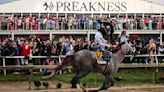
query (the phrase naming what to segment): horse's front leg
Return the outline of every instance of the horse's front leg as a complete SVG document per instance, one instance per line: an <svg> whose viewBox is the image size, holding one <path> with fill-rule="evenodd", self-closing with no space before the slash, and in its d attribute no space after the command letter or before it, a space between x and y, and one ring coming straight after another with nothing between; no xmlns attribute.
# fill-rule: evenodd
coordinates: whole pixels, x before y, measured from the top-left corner
<svg viewBox="0 0 164 92"><path fill-rule="evenodd" d="M112 79L112 75L109 75L105 76L105 81L103 83L102 87L100 89L92 91L93 92L97 92L103 90L107 90L109 87L114 85L114 83Z"/></svg>
<svg viewBox="0 0 164 92"><path fill-rule="evenodd" d="M111 74L110 76L108 75L109 76L105 76L105 80L102 87L101 86L100 90L106 90L111 86L113 86L114 82L113 82Z"/></svg>

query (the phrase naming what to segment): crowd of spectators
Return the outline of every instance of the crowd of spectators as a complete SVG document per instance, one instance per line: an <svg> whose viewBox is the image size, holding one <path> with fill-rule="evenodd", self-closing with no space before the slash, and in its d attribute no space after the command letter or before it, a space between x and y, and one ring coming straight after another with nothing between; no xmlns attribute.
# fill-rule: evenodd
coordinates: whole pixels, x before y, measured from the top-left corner
<svg viewBox="0 0 164 92"><path fill-rule="evenodd" d="M67 16L69 17L43 16L40 17L36 16L22 16L24 17L18 16L11 16L9 17L0 17L0 31L13 30L45 30L43 31L50 30L95 30L99 29L100 25L98 21L96 20L105 20L103 19L110 21L113 25L115 30L123 30L121 29L130 30L155 30L164 29L164 18L160 17L148 17L150 16L140 17L129 16L127 17L120 16L114 17L109 17L101 16L103 17L93 16ZM30 62L34 64L45 65L52 65L56 64L60 60L56 59L53 59L49 56L53 56L66 55L66 53L73 50L76 52L84 49L91 50L95 50L95 42L93 41L89 41L84 38L78 38L66 37L64 36L60 38L54 36L52 41L43 39L34 35L29 36L31 37L18 37L14 40L8 39L10 38L0 39L0 56L24 56L26 57L21 59L17 58L11 59L6 59L6 65L28 65L29 63ZM135 46L136 50L136 54L164 54L164 45L158 45L154 39L150 39L146 40L144 38L138 39L133 38L135 39L130 39L131 43ZM150 63L154 62L155 59L152 57L140 57L138 58L134 58L133 61L146 63ZM46 56L49 58L43 59L30 59L30 56ZM45 70L41 73L44 75L49 74L54 70ZM129 64L129 58L127 58L122 62L128 62ZM2 59L0 59L0 65L2 65ZM163 58L158 58L162 61Z"/></svg>
<svg viewBox="0 0 164 92"><path fill-rule="evenodd" d="M71 37L66 37L64 36L57 40L55 40L56 37L54 35L53 38L54 38L52 41L48 40L42 40L38 37L34 35L33 35L28 38L20 37L18 37L13 41L7 38L3 40L0 41L0 55L3 56L25 56L25 58L20 60L21 59L16 59L16 62L13 64L16 64L27 65L28 63L29 58L27 58L31 55L32 56L53 56L66 55L67 52L73 50L76 52L83 49L94 50L94 41L89 41L83 38L78 38L76 39ZM163 45L157 45L157 43L152 38L150 41L146 41L142 39L134 39L136 40L132 40L132 42L135 46L136 48L137 54L148 54L150 46L153 46L153 49L154 53L159 54L164 54L164 49ZM40 61L42 62L36 62L36 64L44 64L44 61Z"/></svg>
<svg viewBox="0 0 164 92"><path fill-rule="evenodd" d="M110 21L112 20L115 26L114 25L115 30L120 30L124 29L129 30L151 30L164 29L164 18L160 17L149 17L147 16L143 18L141 17L136 17L132 16L126 17L109 17L101 16L103 17L93 16L74 16L62 17L48 16L50 17L44 16L39 17L35 16L30 16L32 17L26 16L22 17L18 16L11 16L9 17L0 17L0 30L72 30L72 29L76 30L91 29L91 30L98 29L100 25L99 24L97 21L98 20L108 19Z"/></svg>
<svg viewBox="0 0 164 92"><path fill-rule="evenodd" d="M78 50L86 49L90 49L91 51L91 47L90 47L92 43L91 42L84 39L74 39L71 37L65 38L64 36L59 39L59 41L42 40L38 37L34 35L33 35L28 38L21 37L17 37L14 41L11 41L11 40L7 38L5 39L0 41L0 55L3 56L23 56L27 57L18 61L21 63L16 62L17 64L26 65L28 64L28 58L30 55L33 56L53 56L66 55L67 52L71 50L80 51ZM42 63L43 65L43 62Z"/></svg>

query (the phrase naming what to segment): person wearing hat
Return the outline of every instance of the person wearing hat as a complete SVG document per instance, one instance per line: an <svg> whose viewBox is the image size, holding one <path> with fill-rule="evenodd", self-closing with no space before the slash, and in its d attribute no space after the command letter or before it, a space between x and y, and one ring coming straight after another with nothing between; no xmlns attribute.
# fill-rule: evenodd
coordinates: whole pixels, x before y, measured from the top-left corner
<svg viewBox="0 0 164 92"><path fill-rule="evenodd" d="M96 54L102 56L99 58L103 58L103 61L105 60L106 61L110 61L111 51L110 53L109 48L113 47L112 46L112 44L109 44L107 40L108 39L105 39L106 36L110 34L111 36L111 29L113 32L112 26L108 20L103 20L105 21L98 20L98 21L100 24L100 30L99 28L95 35L95 40L97 47L97 49ZM102 53L102 55L99 54ZM98 60L101 61L102 61L102 60Z"/></svg>

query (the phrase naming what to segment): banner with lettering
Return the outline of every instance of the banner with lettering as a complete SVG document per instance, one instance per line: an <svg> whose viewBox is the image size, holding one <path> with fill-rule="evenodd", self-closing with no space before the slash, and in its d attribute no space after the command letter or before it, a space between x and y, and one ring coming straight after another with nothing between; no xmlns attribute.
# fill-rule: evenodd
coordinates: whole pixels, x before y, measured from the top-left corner
<svg viewBox="0 0 164 92"><path fill-rule="evenodd" d="M148 0L6 0L5 2L1 3L0 1L0 12L3 13L3 12L10 13L14 12L15 13L37 13L99 13L105 14L114 13L164 13L164 6L162 5L147 1Z"/></svg>

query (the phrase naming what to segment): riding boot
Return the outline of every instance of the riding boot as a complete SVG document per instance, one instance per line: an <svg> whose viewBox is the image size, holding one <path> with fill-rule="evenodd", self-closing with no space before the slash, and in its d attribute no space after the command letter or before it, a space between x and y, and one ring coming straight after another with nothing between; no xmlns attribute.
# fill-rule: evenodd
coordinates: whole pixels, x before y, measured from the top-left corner
<svg viewBox="0 0 164 92"><path fill-rule="evenodd" d="M105 51L104 54L104 60L106 61L110 61L112 54L110 51Z"/></svg>

